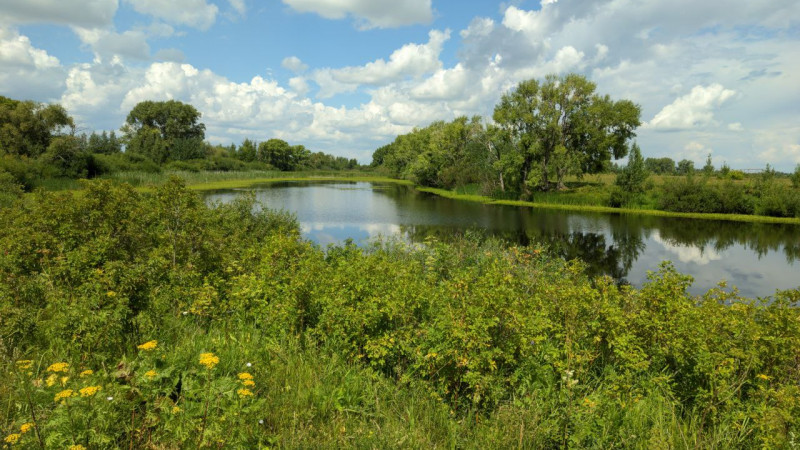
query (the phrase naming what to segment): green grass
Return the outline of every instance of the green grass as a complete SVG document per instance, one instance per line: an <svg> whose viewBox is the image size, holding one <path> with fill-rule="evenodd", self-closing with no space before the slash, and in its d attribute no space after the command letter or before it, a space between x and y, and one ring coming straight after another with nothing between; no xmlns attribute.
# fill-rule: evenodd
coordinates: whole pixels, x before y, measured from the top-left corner
<svg viewBox="0 0 800 450"><path fill-rule="evenodd" d="M664 217L686 218L708 220L719 220L745 222L762 223L800 224L800 218L785 218L753 215L731 214L681 213L651 209L617 208L580 203L558 203L554 201L564 194L552 194L544 198L550 201L537 201L533 202L516 200L497 200L487 196L474 194L459 194L450 190L424 187L416 187L417 190L456 200L476 202L487 204L574 211L627 214L635 214Z"/></svg>

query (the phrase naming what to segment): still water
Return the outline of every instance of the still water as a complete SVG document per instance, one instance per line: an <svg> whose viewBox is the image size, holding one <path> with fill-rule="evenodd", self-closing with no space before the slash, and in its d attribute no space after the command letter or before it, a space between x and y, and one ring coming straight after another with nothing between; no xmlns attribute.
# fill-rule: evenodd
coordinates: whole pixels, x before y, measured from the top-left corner
<svg viewBox="0 0 800 450"><path fill-rule="evenodd" d="M691 292L701 294L723 280L739 288L742 295L753 298L773 295L776 289L791 289L800 286L800 226L725 222L600 213L582 213L482 204L448 199L417 191L407 186L358 182L292 182L272 184L253 188L260 203L271 209L284 209L296 214L305 237L323 246L340 243L350 238L361 245L381 236L396 236L416 243L432 235L444 240L453 235L473 228L522 245L538 242L544 243L556 253L567 259L579 258L589 263L589 272L594 275L607 274L618 280L640 286L646 281L647 272L657 270L660 261L671 260L679 272L694 276ZM240 191L226 190L206 194L207 201L230 201Z"/></svg>

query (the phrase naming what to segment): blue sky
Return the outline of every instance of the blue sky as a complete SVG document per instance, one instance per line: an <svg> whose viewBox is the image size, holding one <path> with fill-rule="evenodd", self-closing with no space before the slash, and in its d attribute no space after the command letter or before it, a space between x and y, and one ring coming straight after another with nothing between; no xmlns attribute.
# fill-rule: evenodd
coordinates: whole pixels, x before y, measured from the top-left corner
<svg viewBox="0 0 800 450"><path fill-rule="evenodd" d="M725 162L734 168L762 168L768 163L787 172L800 162L800 7L796 1L695 0L545 0L539 1L339 0L1 0L0 5L0 95L64 104L85 131L118 129L130 109L139 101L177 99L190 103L202 112L208 139L215 143L238 143L246 137L260 141L275 137L310 148L369 162L372 150L415 127L461 115L482 115L488 120L501 95L526 78L541 78L550 73L580 72L596 82L600 93L635 101L644 109L638 139L644 155L692 159L701 165L709 152L717 166Z"/></svg>

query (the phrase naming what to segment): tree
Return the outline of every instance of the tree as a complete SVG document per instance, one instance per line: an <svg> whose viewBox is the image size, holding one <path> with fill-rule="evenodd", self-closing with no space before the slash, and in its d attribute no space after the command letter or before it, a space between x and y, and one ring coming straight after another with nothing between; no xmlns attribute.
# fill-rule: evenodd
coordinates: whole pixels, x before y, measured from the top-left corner
<svg viewBox="0 0 800 450"><path fill-rule="evenodd" d="M800 164L798 164L793 172L790 177L792 184L794 188L800 188Z"/></svg>
<svg viewBox="0 0 800 450"><path fill-rule="evenodd" d="M137 104L130 112L122 129L127 147L129 151L142 153L150 157L157 162L162 163L168 160L179 160L199 158L205 156L205 150L202 144L204 139L205 125L199 122L201 115L193 106L174 100L156 102L152 101L144 101Z"/></svg>
<svg viewBox="0 0 800 450"><path fill-rule="evenodd" d="M661 158L647 158L644 160L645 168L650 172L656 174L663 174L670 175L675 172L675 163L673 159L666 157Z"/></svg>
<svg viewBox="0 0 800 450"><path fill-rule="evenodd" d="M30 101L20 101L0 96L0 155L26 156L32 158L36 158L45 152L54 138L60 136L73 134L75 128L73 119L61 105L55 104L47 105Z"/></svg>
<svg viewBox="0 0 800 450"><path fill-rule="evenodd" d="M287 142L280 139L273 138L259 144L257 157L259 161L265 162L282 171L292 171L301 169L309 158L310 152L303 145L292 146Z"/></svg>
<svg viewBox="0 0 800 450"><path fill-rule="evenodd" d="M712 163L712 160L710 152L707 156L706 162L703 168L703 172L704 176L711 176L714 172L715 169Z"/></svg>
<svg viewBox="0 0 800 450"><path fill-rule="evenodd" d="M256 145L249 139L245 139L239 147L237 154L238 159L247 162L252 162L256 160L256 151L257 153Z"/></svg>
<svg viewBox="0 0 800 450"><path fill-rule="evenodd" d="M613 101L608 97L595 94L596 85L580 75L570 74L563 77L548 75L542 84L535 80L523 81L511 92L504 95L494 111L493 120L509 134L516 157L507 159L509 163L513 163L518 174L518 188L523 197L528 197L532 188L547 190L551 188L551 179L555 177L557 189L564 189L564 177L571 174L596 173L606 168L612 156L616 159L627 156L629 140L635 136L634 130L640 123L640 107L627 100Z"/></svg>
<svg viewBox="0 0 800 450"><path fill-rule="evenodd" d="M649 175L640 151L638 144L634 143L631 149L627 165L623 168L617 176L615 182L615 189L612 194L611 202L612 206L622 206L636 201L645 191L645 183Z"/></svg>
<svg viewBox="0 0 800 450"><path fill-rule="evenodd" d="M690 160L684 159L679 162L677 168L677 173L680 175L689 175L695 172L694 162Z"/></svg>

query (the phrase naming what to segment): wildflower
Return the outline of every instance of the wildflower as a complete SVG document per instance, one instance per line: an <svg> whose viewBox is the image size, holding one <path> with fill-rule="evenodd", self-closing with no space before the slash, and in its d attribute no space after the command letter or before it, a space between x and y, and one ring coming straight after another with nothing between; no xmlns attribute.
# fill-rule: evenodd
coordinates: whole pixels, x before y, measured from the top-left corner
<svg viewBox="0 0 800 450"><path fill-rule="evenodd" d="M255 386L255 382L253 380L249 380L249 379L247 380L243 380L242 382L244 386L250 387Z"/></svg>
<svg viewBox="0 0 800 450"><path fill-rule="evenodd" d="M771 377L765 374L758 374L756 377L762 380L766 381L770 379Z"/></svg>
<svg viewBox="0 0 800 450"><path fill-rule="evenodd" d="M34 424L32 423L23 423L20 428L21 434L24 434L31 430L34 426Z"/></svg>
<svg viewBox="0 0 800 450"><path fill-rule="evenodd" d="M258 423L262 425L264 424L264 420L263 419L259 419Z"/></svg>
<svg viewBox="0 0 800 450"><path fill-rule="evenodd" d="M249 361L247 364L246 362L246 367L250 368L251 366L252 368L252 365Z"/></svg>
<svg viewBox="0 0 800 450"><path fill-rule="evenodd" d="M109 396L105 399L108 401L113 401L113 397L111 396Z"/></svg>
<svg viewBox="0 0 800 450"><path fill-rule="evenodd" d="M69 377L65 376L60 378L60 384L63 386L61 387L65 386L69 379Z"/></svg>
<svg viewBox="0 0 800 450"><path fill-rule="evenodd" d="M182 314L183 315L185 316L188 315L188 311L183 311Z"/></svg>
<svg viewBox="0 0 800 450"><path fill-rule="evenodd" d="M92 375L94 373L93 370L83 370L79 375L81 378Z"/></svg>
<svg viewBox="0 0 800 450"><path fill-rule="evenodd" d="M79 445L71 445L69 448L68 446L68 450L85 450L87 449L83 446L78 444Z"/></svg>
<svg viewBox="0 0 800 450"><path fill-rule="evenodd" d="M31 368L32 366L33 361L31 360L20 360L16 362L17 368L20 370L27 370Z"/></svg>
<svg viewBox="0 0 800 450"><path fill-rule="evenodd" d="M10 434L4 439L4 443L5 442L12 445L14 444L20 439L21 435L19 434Z"/></svg>
<svg viewBox="0 0 800 450"><path fill-rule="evenodd" d="M157 346L158 341L156 340L152 340L137 346L137 348L141 350L148 351L155 349Z"/></svg>
<svg viewBox="0 0 800 450"><path fill-rule="evenodd" d="M51 387L57 382L58 378L55 374L52 374L48 376L45 382L48 387Z"/></svg>
<svg viewBox="0 0 800 450"><path fill-rule="evenodd" d="M241 380L252 380L253 378L253 377L250 373L244 372L238 374L238 378Z"/></svg>
<svg viewBox="0 0 800 450"><path fill-rule="evenodd" d="M157 376L157 372L154 370L149 370L143 375L149 379L153 379Z"/></svg>
<svg viewBox="0 0 800 450"><path fill-rule="evenodd" d="M242 388L242 389L237 390L237 394L238 394L240 398L244 398L249 396L253 396L253 392L246 388Z"/></svg>
<svg viewBox="0 0 800 450"><path fill-rule="evenodd" d="M105 294L109 297L115 297L117 295L115 291L111 290L110 290Z"/></svg>
<svg viewBox="0 0 800 450"><path fill-rule="evenodd" d="M48 372L56 372L54 373L63 372L67 372L68 368L69 368L69 364L65 362L58 362L60 363L55 363L49 366L47 369Z"/></svg>
<svg viewBox="0 0 800 450"><path fill-rule="evenodd" d="M55 395L54 400L55 401L64 400L72 396L73 396L73 391L70 389L65 389L67 390L63 390Z"/></svg>
<svg viewBox="0 0 800 450"><path fill-rule="evenodd" d="M176 414L180 412L181 410L181 408L177 406L173 406L172 411L173 414Z"/></svg>
<svg viewBox="0 0 800 450"><path fill-rule="evenodd" d="M100 386L89 386L81 389L79 391L81 397L90 397L96 394L101 388Z"/></svg>
<svg viewBox="0 0 800 450"><path fill-rule="evenodd" d="M199 363L204 366L208 369L212 369L219 363L219 359L215 354L208 352L210 353L202 353L199 358Z"/></svg>

